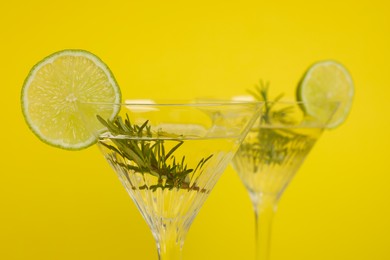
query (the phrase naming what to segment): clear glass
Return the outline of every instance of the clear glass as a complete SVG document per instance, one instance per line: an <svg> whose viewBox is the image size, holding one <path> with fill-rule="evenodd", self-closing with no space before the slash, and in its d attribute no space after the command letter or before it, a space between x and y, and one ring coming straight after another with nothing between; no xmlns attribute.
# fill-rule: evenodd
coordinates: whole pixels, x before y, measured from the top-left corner
<svg viewBox="0 0 390 260"><path fill-rule="evenodd" d="M262 115L252 127L232 161L233 166L247 190L248 190L255 214L255 222L256 260L266 260L270 259L270 241L272 221L277 208L278 202L283 192L290 182L322 133L338 106L338 103L330 103L319 104L317 111L322 111L321 121L310 116L305 113L305 104L301 102L269 102L264 105L264 109Z"/></svg>
<svg viewBox="0 0 390 260"><path fill-rule="evenodd" d="M93 106L100 106L102 111L109 111L116 110L120 113L112 120L104 118L97 119L104 127L98 131L98 145L105 158L114 170L151 230L157 245L159 259L181 259L182 249L186 235L192 222L220 176L233 157L250 128L260 115L262 102L221 102L199 103L195 102L177 103L159 103L149 100L137 101L127 101L123 104L85 104ZM105 114L110 116L110 111Z"/></svg>

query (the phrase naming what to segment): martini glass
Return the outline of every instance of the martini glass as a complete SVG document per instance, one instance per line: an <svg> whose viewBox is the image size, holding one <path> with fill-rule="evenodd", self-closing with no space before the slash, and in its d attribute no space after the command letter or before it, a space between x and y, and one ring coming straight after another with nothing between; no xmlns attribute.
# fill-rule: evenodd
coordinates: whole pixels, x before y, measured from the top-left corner
<svg viewBox="0 0 390 260"><path fill-rule="evenodd" d="M320 104L315 108L321 115L321 120L308 116L304 111L305 104L301 102L265 102L263 113L252 127L232 161L233 166L240 178L249 193L255 215L256 260L268 260L270 255L270 241L272 220L277 209L278 201L286 188L325 129L327 123L338 107L338 103L331 102Z"/></svg>
<svg viewBox="0 0 390 260"><path fill-rule="evenodd" d="M251 126L259 116L261 112L261 102L212 102L208 103L182 102L157 103L151 100L127 101L123 104L88 104L102 107L106 106L109 111L116 110L120 113L113 119L97 117L104 128L98 133L98 145L105 158L114 170L151 230L157 246L159 259L181 259L182 249L186 235L195 217L225 168L230 162Z"/></svg>

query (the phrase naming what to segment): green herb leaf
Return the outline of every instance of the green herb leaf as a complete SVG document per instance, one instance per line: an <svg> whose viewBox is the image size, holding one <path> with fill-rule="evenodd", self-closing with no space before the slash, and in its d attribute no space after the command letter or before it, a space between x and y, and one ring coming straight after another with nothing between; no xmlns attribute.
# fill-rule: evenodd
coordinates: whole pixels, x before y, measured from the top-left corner
<svg viewBox="0 0 390 260"><path fill-rule="evenodd" d="M112 120L105 120L101 117L97 116L98 120L107 128L107 136L98 141L102 146L110 151L111 155L107 157L111 164L121 168L127 175L128 180L128 175L136 173L149 174L157 178L157 184L149 186L144 185L137 188L142 189L146 189L154 191L159 188L164 189L170 189L178 188L196 190L200 190L196 183L190 184L190 179L189 174L193 174L202 168L213 155L201 159L195 169L188 169L184 155L180 160L176 160L175 152L183 145L184 141L179 136L159 131L154 137L148 121L146 121L140 126L131 123L128 114L124 120L119 116ZM178 142L167 153L164 141L164 137L169 137L170 141ZM120 163L116 159L119 155L122 159ZM106 143L106 139L110 139L110 143Z"/></svg>

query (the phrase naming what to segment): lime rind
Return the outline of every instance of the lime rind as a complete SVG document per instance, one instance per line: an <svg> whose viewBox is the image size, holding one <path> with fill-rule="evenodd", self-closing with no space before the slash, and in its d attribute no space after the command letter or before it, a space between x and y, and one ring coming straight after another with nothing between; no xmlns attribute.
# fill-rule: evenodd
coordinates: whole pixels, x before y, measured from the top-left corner
<svg viewBox="0 0 390 260"><path fill-rule="evenodd" d="M299 83L297 90L297 99L302 102L301 108L306 114L316 118L326 124L326 128L335 128L342 124L345 121L349 114L352 106L354 93L354 84L349 72L341 63L333 60L326 60L314 63L305 73Z"/></svg>
<svg viewBox="0 0 390 260"><path fill-rule="evenodd" d="M121 103L121 92L113 74L106 64L97 56L87 51L78 49L65 50L54 53L48 56L36 64L30 71L24 82L21 95L22 112L26 122L31 130L40 140L49 145L67 150L79 150L84 149L96 143L97 139L96 133L98 126L90 121L96 118L88 118L86 114L82 111L78 111L80 104L74 106L75 110L69 115L70 122L65 122L63 117L60 123L58 115L62 111L59 111L51 117L50 112L51 107L56 101L48 100L47 90L43 89L40 95L46 95L45 100L40 100L38 94L38 99L33 102L29 99L29 93L30 87L36 78L38 73L47 65L51 64L61 57L81 57L92 62L92 65L99 69L101 74L105 75L108 82L108 86L112 88L112 96L109 103ZM110 106L110 111L106 111L107 105L103 107L96 105L88 108L87 114L101 110L103 115L107 118L113 119L119 112L120 106ZM55 123L59 124L59 131L62 131L61 123L68 130L67 135L75 135L72 142L61 137L61 133L55 138L45 133L46 128L55 129ZM39 120L44 121L37 123L36 118L42 116ZM77 74L76 70L74 73ZM80 136L82 137L79 141ZM88 102L88 100L83 101Z"/></svg>

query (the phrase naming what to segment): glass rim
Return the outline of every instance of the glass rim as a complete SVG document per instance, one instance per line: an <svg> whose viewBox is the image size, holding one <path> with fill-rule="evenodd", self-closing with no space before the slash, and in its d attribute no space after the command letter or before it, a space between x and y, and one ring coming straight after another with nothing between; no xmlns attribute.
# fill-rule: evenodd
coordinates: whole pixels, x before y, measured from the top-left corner
<svg viewBox="0 0 390 260"><path fill-rule="evenodd" d="M270 101L248 100L240 100L218 99L180 99L176 100L172 99L159 99L155 100L151 99L128 99L121 102L97 102L79 101L78 104L97 105L106 105L129 106L127 105L136 106L211 106L234 105L259 104L270 104L293 105L302 105L313 102L288 100L282 101ZM322 102L315 103L319 105L328 104L340 104L341 101L326 100Z"/></svg>
<svg viewBox="0 0 390 260"><path fill-rule="evenodd" d="M127 99L121 102L86 102L82 101L78 102L80 104L93 105L97 105L124 106L160 106L164 107L175 106L179 107L184 106L192 107L201 106L226 106L237 105L235 106L244 105L262 105L266 102L260 101L246 101L224 100L210 100L206 101L195 99L176 99L178 100L170 99L155 99L157 100L149 99Z"/></svg>
<svg viewBox="0 0 390 260"><path fill-rule="evenodd" d="M207 97L203 97L195 99L196 100L200 100L208 102L216 102L214 101L223 102L231 102L246 103L257 102L265 104L271 104L292 105L302 105L310 103L311 104L316 104L320 105L327 104L335 104L339 105L343 101L332 100L328 100L326 99L320 102L310 102L301 100L297 100L287 99L273 101L273 100L266 101L262 100L258 100L253 97L249 95L244 95L240 96L233 96L230 98L223 97L219 98Z"/></svg>

